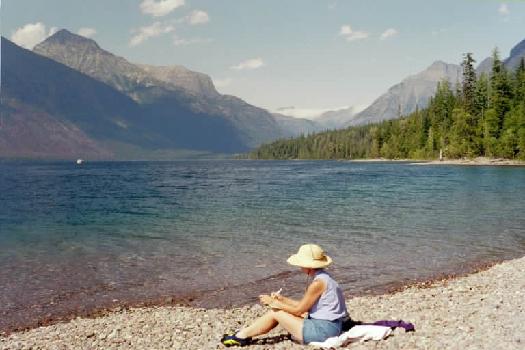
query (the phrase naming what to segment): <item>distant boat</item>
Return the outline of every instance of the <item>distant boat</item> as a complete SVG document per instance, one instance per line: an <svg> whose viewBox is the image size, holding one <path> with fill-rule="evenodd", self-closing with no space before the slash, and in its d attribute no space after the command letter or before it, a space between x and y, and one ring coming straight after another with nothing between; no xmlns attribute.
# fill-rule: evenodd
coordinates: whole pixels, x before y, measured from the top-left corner
<svg viewBox="0 0 525 350"><path fill-rule="evenodd" d="M83 162L83 160L81 159L77 159L76 163L77 165L81 165Z"/></svg>

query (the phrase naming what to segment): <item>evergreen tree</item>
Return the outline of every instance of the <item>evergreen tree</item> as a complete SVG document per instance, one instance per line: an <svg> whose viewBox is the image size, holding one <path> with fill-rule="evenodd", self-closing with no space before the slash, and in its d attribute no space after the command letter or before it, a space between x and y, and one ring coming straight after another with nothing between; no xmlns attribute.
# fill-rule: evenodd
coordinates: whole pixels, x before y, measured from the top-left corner
<svg viewBox="0 0 525 350"><path fill-rule="evenodd" d="M482 73L477 80L475 88L474 106L473 113L482 117L485 112L489 106L489 80L486 74Z"/></svg>
<svg viewBox="0 0 525 350"><path fill-rule="evenodd" d="M476 72L474 66L475 61L472 56L472 53L466 53L462 63L463 75L461 95L461 101L466 111L472 115L475 113L475 107L476 85Z"/></svg>
<svg viewBox="0 0 525 350"><path fill-rule="evenodd" d="M428 131L428 133L426 145L426 156L429 158L434 158L435 154L435 143L434 139L433 130L431 126Z"/></svg>
<svg viewBox="0 0 525 350"><path fill-rule="evenodd" d="M253 158L263 159L348 159L385 157L390 159L409 158L436 158L442 149L446 157L456 158L481 156L515 158L525 159L525 65L523 60L511 76L506 70L495 49L491 76L482 75L476 80L473 68L474 60L470 54L465 54L463 62L464 72L463 81L456 86L456 94L452 91L447 81L438 83L435 95L431 97L427 108L422 110L418 108L411 114L395 120L384 121L376 124L323 132L287 140L279 140L267 145L263 145L249 155Z"/></svg>
<svg viewBox="0 0 525 350"><path fill-rule="evenodd" d="M456 108L453 113L453 124L452 129L450 135L450 142L448 146L448 151L446 155L452 158L460 158L466 156L471 157L472 155L471 132L469 124L470 115L461 108Z"/></svg>
<svg viewBox="0 0 525 350"><path fill-rule="evenodd" d="M524 101L525 101L525 58L521 58L520 63L517 68L516 71L514 78L514 94L515 96L514 101L518 104Z"/></svg>
<svg viewBox="0 0 525 350"><path fill-rule="evenodd" d="M499 57L497 49L493 50L493 62L491 82L490 107L496 112L497 125L496 135L497 137L502 128L505 114L510 110L510 102L512 94L512 91L507 72Z"/></svg>

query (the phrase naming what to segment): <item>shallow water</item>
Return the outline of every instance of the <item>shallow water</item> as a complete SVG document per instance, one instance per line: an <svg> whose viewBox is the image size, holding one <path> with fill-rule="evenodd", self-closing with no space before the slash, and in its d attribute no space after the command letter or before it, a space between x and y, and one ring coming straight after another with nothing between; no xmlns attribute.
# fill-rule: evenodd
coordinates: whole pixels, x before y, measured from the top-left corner
<svg viewBox="0 0 525 350"><path fill-rule="evenodd" d="M221 306L253 302L258 293L283 287L283 293L297 294L305 287L304 277L285 264L286 258L304 242L315 242L323 246L336 262L332 270L349 295L377 290L396 282L404 282L445 272L454 272L470 264L520 256L525 253L525 167L424 166L400 163L371 163L318 161L177 161L173 162L90 162L80 165L63 162L0 162L0 330L31 323L60 314L77 313L113 303L145 301L167 296L191 298L193 305Z"/></svg>

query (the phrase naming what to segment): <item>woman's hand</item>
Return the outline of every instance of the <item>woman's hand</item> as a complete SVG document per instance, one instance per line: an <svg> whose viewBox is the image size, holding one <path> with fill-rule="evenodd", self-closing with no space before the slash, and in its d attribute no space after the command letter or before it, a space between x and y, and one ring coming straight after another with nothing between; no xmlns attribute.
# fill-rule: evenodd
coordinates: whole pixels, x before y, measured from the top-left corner
<svg viewBox="0 0 525 350"><path fill-rule="evenodd" d="M268 306L271 308L276 309L280 309L282 308L282 304L275 298L270 297L272 296L266 295L260 295L259 297L261 304Z"/></svg>
<svg viewBox="0 0 525 350"><path fill-rule="evenodd" d="M264 305L268 305L269 306L275 299L268 295L260 295L259 297L260 303Z"/></svg>
<svg viewBox="0 0 525 350"><path fill-rule="evenodd" d="M282 298L281 294L277 292L272 292L271 294L271 298L278 300L281 300Z"/></svg>

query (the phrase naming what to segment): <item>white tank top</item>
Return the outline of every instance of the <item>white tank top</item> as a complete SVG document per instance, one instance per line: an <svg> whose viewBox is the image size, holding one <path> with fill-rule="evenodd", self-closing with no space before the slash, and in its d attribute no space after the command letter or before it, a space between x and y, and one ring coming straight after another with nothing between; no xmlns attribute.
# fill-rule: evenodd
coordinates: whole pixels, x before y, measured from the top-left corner
<svg viewBox="0 0 525 350"><path fill-rule="evenodd" d="M342 290L338 284L328 273L321 269L315 273L314 281L318 279L325 280L326 288L314 305L310 308L309 313L310 318L334 321L348 315Z"/></svg>

